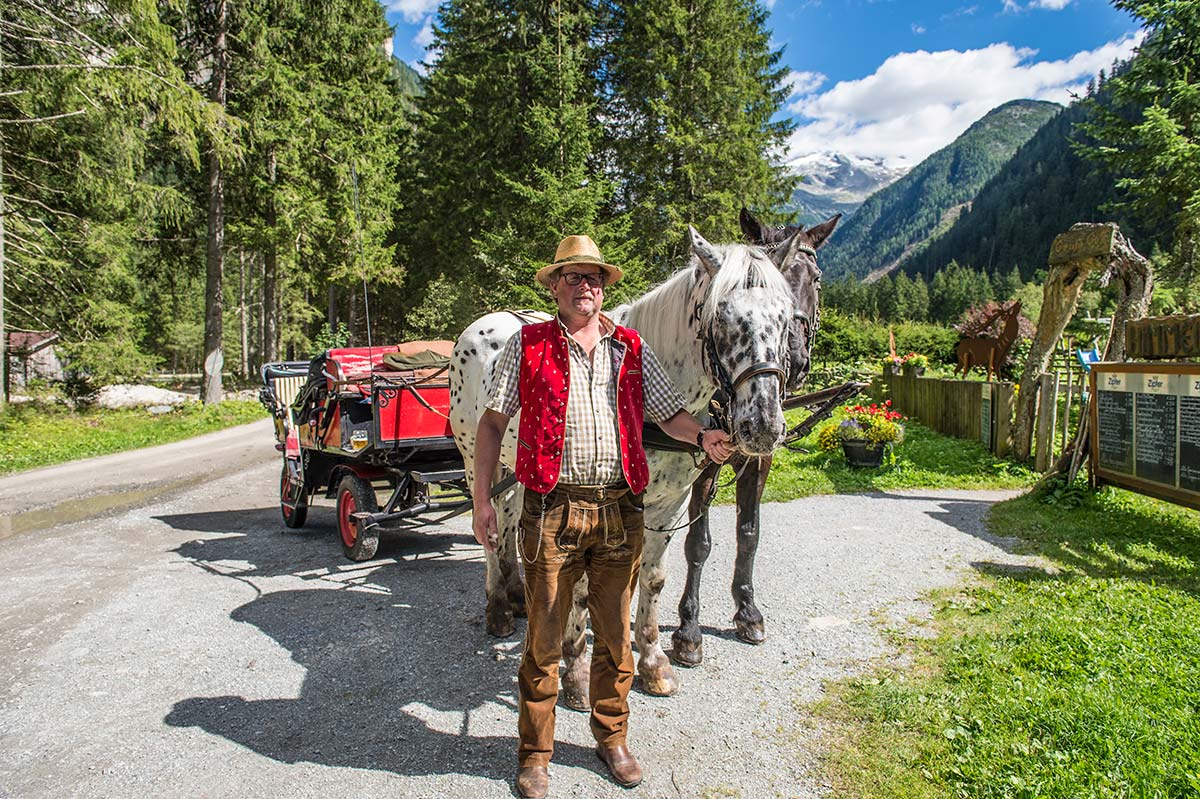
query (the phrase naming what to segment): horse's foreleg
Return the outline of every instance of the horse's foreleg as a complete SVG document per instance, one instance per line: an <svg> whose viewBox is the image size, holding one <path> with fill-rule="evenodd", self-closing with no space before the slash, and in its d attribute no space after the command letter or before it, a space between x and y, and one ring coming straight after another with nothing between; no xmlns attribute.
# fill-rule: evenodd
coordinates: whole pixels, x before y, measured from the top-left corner
<svg viewBox="0 0 1200 799"><path fill-rule="evenodd" d="M708 515L705 501L720 469L720 464L710 464L693 485L688 511L691 522L685 544L685 556L688 568L686 583L678 608L681 626L672 635L673 644L671 658L675 663L687 667L699 665L703 661L702 634L699 623L700 607L700 584L703 566L711 550L711 542Z"/></svg>
<svg viewBox="0 0 1200 799"><path fill-rule="evenodd" d="M638 674L642 681L644 690L651 695L668 696L677 692L679 685L669 661L660 644L658 620L658 600L667 578L663 561L670 534L647 530L645 534L642 563L640 568L638 601L634 631L636 644L639 651ZM663 521L655 517L654 522Z"/></svg>
<svg viewBox="0 0 1200 799"><path fill-rule="evenodd" d="M753 568L759 539L761 499L774 456L769 455L751 460L739 477L736 487L737 507L737 551L732 586L732 595L737 609L734 618L737 638L747 643L760 644L765 640L764 620L754 601Z"/></svg>
<svg viewBox="0 0 1200 799"><path fill-rule="evenodd" d="M562 701L569 707L576 710L589 710L590 659L587 655L586 634L588 615L588 577L586 572L574 586L572 608L565 625L562 643L562 651L564 666L560 671L561 691Z"/></svg>
<svg viewBox="0 0 1200 799"><path fill-rule="evenodd" d="M514 617L525 613L524 590L517 561L517 533L520 520L522 492L515 488L508 491L493 500L497 515L498 541L496 553L486 555L487 573L487 606L485 617L487 631L493 636L506 637L515 631Z"/></svg>

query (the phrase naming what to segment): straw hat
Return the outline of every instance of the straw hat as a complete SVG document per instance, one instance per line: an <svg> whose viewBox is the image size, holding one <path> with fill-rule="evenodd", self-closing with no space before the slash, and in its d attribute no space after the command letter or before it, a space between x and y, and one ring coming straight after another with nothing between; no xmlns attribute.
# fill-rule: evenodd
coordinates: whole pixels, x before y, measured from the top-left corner
<svg viewBox="0 0 1200 799"><path fill-rule="evenodd" d="M615 266L605 263L597 246L591 238L585 235L573 235L565 238L560 242L555 254L554 262L539 269L536 274L537 281L545 286L549 286L551 277L556 270L566 265L581 264L591 264L601 267L606 273L606 285L611 285L622 279L623 271Z"/></svg>

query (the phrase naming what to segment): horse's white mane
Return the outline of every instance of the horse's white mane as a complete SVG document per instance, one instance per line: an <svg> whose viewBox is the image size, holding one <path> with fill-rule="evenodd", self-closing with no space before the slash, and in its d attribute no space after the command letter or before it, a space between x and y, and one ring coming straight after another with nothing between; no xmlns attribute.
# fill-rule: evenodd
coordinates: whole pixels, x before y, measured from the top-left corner
<svg viewBox="0 0 1200 799"><path fill-rule="evenodd" d="M617 310L621 323L635 328L657 351L667 343L687 335L687 322L693 311L696 289L708 274L699 266L699 258L693 252L687 264L664 282L632 303ZM779 270L760 248L736 244L711 245L721 258L721 267L713 277L711 286L707 289L701 313L701 323L707 325L714 316L721 300L731 292L743 288L764 287L783 296L790 296L787 284Z"/></svg>

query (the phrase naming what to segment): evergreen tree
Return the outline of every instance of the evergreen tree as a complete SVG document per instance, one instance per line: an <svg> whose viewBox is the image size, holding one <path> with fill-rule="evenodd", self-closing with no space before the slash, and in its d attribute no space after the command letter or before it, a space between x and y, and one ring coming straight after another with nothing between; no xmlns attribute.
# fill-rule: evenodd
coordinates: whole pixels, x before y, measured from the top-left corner
<svg viewBox="0 0 1200 799"><path fill-rule="evenodd" d="M1014 265L1008 272L1003 273L998 269L993 275L993 296L1000 301L1004 301L1012 299L1023 285L1018 267Z"/></svg>
<svg viewBox="0 0 1200 799"><path fill-rule="evenodd" d="M0 301L0 328L7 330L49 329L60 333L72 367L100 383L135 376L154 364L145 346L138 300L143 291L138 276L141 242L150 237L155 217L180 213L187 199L156 183L146 164L155 146L170 151L194 165L198 158L197 131L216 127L208 105L186 83L173 62L176 42L155 5L127 0L59 0L51 5L30 0L8 0L0 17Z"/></svg>
<svg viewBox="0 0 1200 799"><path fill-rule="evenodd" d="M595 239L607 259L625 268L629 285L637 285L640 270L621 220L604 220L600 212L609 203L610 187L589 170L598 139L595 66L590 39L597 19L590 3L570 0L547 3L524 0L501 4L472 0L451 0L442 7L433 45L441 54L426 78L424 95L416 99L417 127L405 158L406 207L398 219L406 273L403 307L405 329L415 333L452 333L482 310L546 304L532 285L533 267L547 263L562 236L583 232Z"/></svg>
<svg viewBox="0 0 1200 799"><path fill-rule="evenodd" d="M1157 216L1174 221L1173 269L1169 277L1188 287L1200 285L1200 140L1196 139L1200 122L1200 48L1200 4L1175 0L1113 0L1114 7L1128 12L1144 24L1148 34L1135 57L1124 68L1113 72L1104 84L1104 91L1089 101L1094 117L1085 129L1097 141L1080 144L1082 153L1104 164L1118 177L1117 185L1129 194L1122 204L1149 217Z"/></svg>
<svg viewBox="0 0 1200 799"><path fill-rule="evenodd" d="M910 318L914 321L927 321L930 317L930 295L928 286L923 276L919 274L912 279L912 314Z"/></svg>
<svg viewBox="0 0 1200 799"><path fill-rule="evenodd" d="M765 8L756 0L648 0L636 3L611 3L612 31L607 69L609 100L605 111L612 167L620 188L619 207L629 209L641 252L648 257L655 275L661 278L678 265L686 253L686 225L691 223L713 241L738 238L737 214L740 207L775 208L789 199L796 180L772 160L795 125L789 121L773 121L787 96L786 69L780 63L781 51L770 49Z"/></svg>

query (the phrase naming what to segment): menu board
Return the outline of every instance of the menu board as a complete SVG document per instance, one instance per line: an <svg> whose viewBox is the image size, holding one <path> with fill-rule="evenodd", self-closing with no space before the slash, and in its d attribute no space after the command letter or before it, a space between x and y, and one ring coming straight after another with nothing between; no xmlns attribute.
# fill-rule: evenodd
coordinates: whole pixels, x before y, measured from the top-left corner
<svg viewBox="0 0 1200 799"><path fill-rule="evenodd" d="M1135 448L1135 475L1144 479L1171 485L1175 485L1177 445L1176 426L1177 397L1137 392L1135 396L1134 432Z"/></svg>
<svg viewBox="0 0 1200 799"><path fill-rule="evenodd" d="M1179 484L1182 489L1200 492L1200 396L1182 396L1179 400Z"/></svg>
<svg viewBox="0 0 1200 799"><path fill-rule="evenodd" d="M1200 509L1200 364L1123 363L1119 364L1097 364L1093 369L1095 395L1092 444L1093 472L1099 482L1108 482Z"/></svg>
<svg viewBox="0 0 1200 799"><path fill-rule="evenodd" d="M1098 454L1099 464L1106 469L1129 474L1133 474L1133 394L1128 392L1097 390L1097 404L1099 424L1099 441Z"/></svg>

